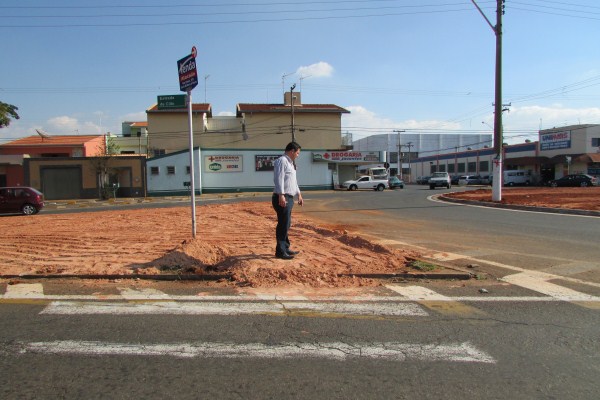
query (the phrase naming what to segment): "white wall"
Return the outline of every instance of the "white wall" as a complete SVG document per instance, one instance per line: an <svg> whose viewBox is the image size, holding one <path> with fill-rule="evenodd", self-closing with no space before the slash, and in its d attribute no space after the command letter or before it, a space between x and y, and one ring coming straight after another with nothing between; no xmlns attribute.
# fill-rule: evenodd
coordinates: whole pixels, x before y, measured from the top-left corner
<svg viewBox="0 0 600 400"><path fill-rule="evenodd" d="M273 171L256 171L255 162L255 155L282 155L284 151L270 150L201 150L200 155L201 176L199 178L198 148L194 152L195 176L195 184L197 192L201 186L202 192L228 192L269 191L273 190ZM147 180L149 196L158 195L182 195L187 193L187 189L183 186L183 182L190 181L190 175L186 173L186 168L189 164L189 151L181 151L150 159L147 162ZM301 189L327 189L331 187L332 181L332 174L326 162L312 162L312 151L302 151L296 162L298 169L298 179ZM204 159L210 155L214 156L233 155L241 156L242 163L241 172L213 172L205 168ZM175 174L167 175L167 166L175 166ZM153 176L151 172L154 166L159 166L159 174Z"/></svg>

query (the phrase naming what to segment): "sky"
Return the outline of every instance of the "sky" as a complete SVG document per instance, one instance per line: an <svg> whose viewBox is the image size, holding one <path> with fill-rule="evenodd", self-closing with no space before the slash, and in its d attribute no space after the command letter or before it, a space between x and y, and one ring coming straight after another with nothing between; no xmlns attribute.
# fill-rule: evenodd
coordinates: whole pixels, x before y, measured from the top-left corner
<svg viewBox="0 0 600 400"><path fill-rule="evenodd" d="M401 130L417 133L492 133L495 92L496 37L492 26L496 25L496 1L476 0L487 21L470 0L297 0L174 0L170 2L150 0L51 0L2 0L0 7L0 101L17 106L20 119L0 130L0 143L36 134L35 128L54 135L121 133L122 121L146 121L145 110L155 103L158 95L180 94L176 61L190 54L192 46L196 46L199 84L192 92L193 103L210 102L214 115L235 115L236 103L283 103L283 93L295 83L304 104L336 104L352 112L342 116L342 129L355 139ZM576 124L600 124L600 4L595 0L506 0L502 28L502 76L504 141L512 144L537 139L538 130Z"/></svg>

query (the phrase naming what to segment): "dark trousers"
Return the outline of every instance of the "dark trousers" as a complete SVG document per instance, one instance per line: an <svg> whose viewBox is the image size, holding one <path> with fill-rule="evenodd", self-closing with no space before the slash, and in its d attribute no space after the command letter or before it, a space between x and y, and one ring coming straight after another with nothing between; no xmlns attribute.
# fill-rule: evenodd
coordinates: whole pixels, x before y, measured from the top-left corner
<svg viewBox="0 0 600 400"><path fill-rule="evenodd" d="M288 236L288 232L291 225L291 215L294 202L294 197L286 194L286 206L282 208L279 204L279 196L275 193L272 197L272 204L277 214L276 241L277 241L276 248L276 255L281 255L286 254L290 244Z"/></svg>

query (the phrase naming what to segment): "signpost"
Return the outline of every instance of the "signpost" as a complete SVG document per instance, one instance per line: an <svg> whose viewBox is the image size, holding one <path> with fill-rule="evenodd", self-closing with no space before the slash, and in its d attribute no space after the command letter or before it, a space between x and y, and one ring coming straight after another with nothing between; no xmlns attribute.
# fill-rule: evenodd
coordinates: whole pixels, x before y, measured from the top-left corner
<svg viewBox="0 0 600 400"><path fill-rule="evenodd" d="M185 108L186 104L186 95L162 95L157 97L157 105L158 110L181 109Z"/></svg>
<svg viewBox="0 0 600 400"><path fill-rule="evenodd" d="M192 233L194 240L196 237L196 219L195 196L195 179L193 135L192 112L192 100L191 91L198 85L196 62L196 57L197 53L195 45L190 54L183 58L177 61L179 77L180 89L182 91L187 92L188 124L189 126L189 146L190 168L190 184L191 200L192 222Z"/></svg>

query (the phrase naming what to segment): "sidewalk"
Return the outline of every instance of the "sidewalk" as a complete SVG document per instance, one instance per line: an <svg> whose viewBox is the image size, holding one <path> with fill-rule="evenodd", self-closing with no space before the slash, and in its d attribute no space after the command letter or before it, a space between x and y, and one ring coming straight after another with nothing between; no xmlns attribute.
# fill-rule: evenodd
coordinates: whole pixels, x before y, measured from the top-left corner
<svg viewBox="0 0 600 400"><path fill-rule="evenodd" d="M49 210L65 209L109 207L113 206L143 204L143 203L150 204L175 203L190 204L190 196L162 196L160 197L118 198L104 200L96 199L81 199L59 200L46 200L44 209ZM272 194L265 192L246 192L244 193L229 193L203 194L196 197L196 202L203 200L207 200L254 197L270 196Z"/></svg>

